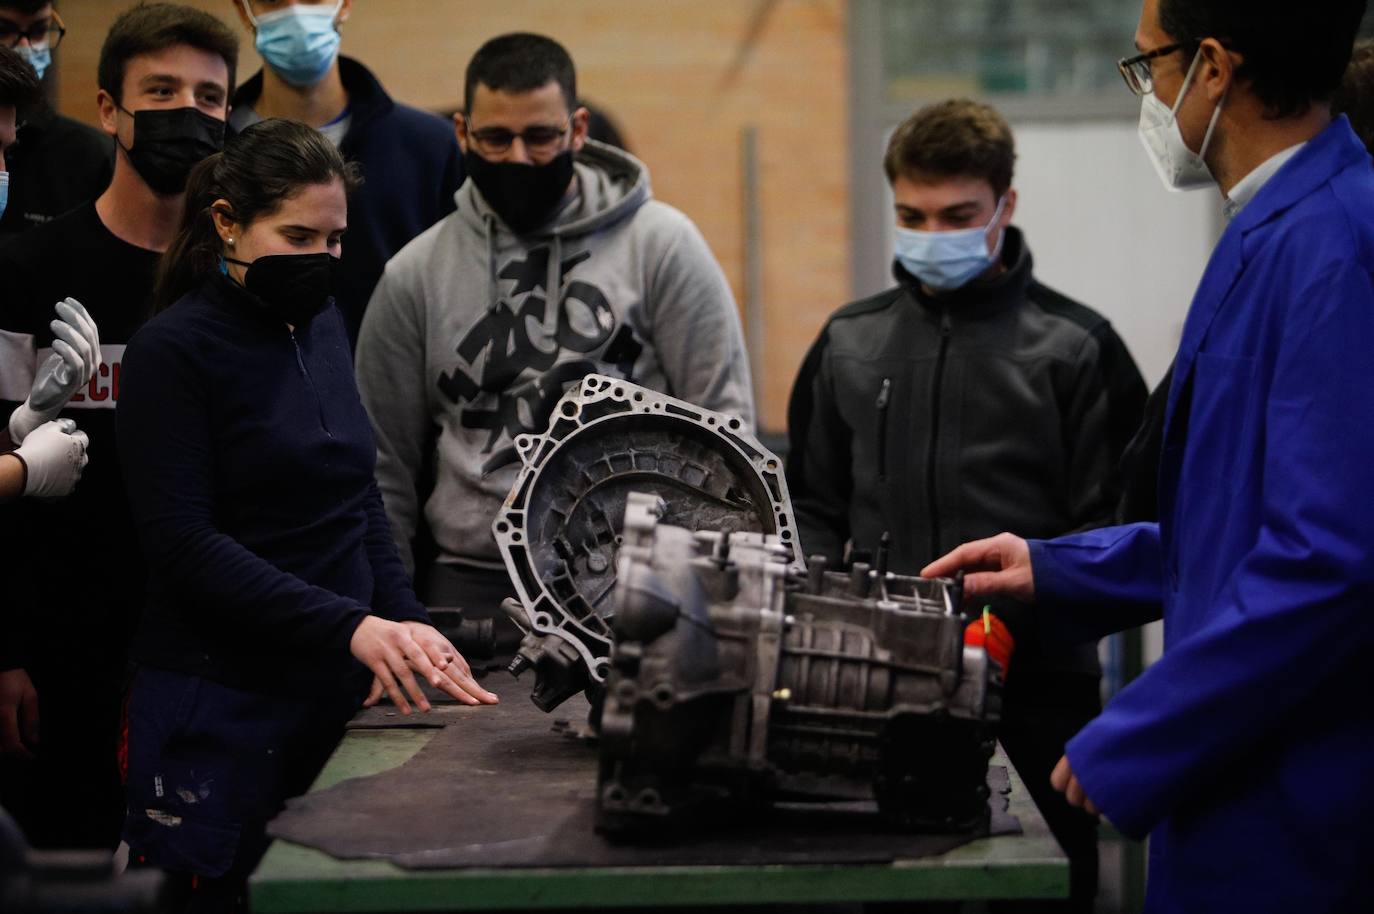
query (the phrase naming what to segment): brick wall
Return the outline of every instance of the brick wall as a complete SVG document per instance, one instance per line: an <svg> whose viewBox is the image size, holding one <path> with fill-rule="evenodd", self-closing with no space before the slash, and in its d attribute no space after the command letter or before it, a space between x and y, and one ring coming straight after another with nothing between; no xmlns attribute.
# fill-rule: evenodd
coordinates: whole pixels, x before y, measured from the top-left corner
<svg viewBox="0 0 1374 914"><path fill-rule="evenodd" d="M847 98L845 0L378 0L356 0L351 20L344 27L343 51L369 65L398 100L429 109L457 108L461 100L463 67L474 50L487 38L505 31L530 30L552 35L569 48L578 66L581 94L614 114L635 153L649 165L656 196L684 210L700 227L722 265L743 308L745 258L742 132L752 126L757 134L765 353L758 366L761 421L770 430L784 427L786 400L797 366L825 316L847 300L849 269ZM106 27L126 4L117 0L58 0L71 34L59 52L60 108L72 117L94 120L95 64ZM232 0L190 0L235 24ZM246 34L240 77L249 76L260 65Z"/></svg>

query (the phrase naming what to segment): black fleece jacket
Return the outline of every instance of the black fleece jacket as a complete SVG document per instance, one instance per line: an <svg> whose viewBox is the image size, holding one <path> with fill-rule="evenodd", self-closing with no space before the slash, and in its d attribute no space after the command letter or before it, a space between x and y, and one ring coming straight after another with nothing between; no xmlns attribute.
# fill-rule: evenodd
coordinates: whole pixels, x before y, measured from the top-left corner
<svg viewBox="0 0 1374 914"><path fill-rule="evenodd" d="M958 544L1007 530L1028 537L1049 537L1111 521L1119 492L1115 466L1139 423L1147 388L1123 343L1105 318L1034 280L1031 256L1018 229L1009 227L1003 249L1004 274L934 297L898 265L896 288L842 308L831 317L805 360L790 399L788 481L804 550L839 561L848 542L858 549L874 551L884 533L891 535L890 569L910 574Z"/></svg>
<svg viewBox="0 0 1374 914"><path fill-rule="evenodd" d="M16 145L5 152L10 180L8 205L0 219L0 243L11 236L50 221L99 196L109 185L113 175L114 143L110 137L87 125L58 114L45 106L19 128Z"/></svg>
<svg viewBox="0 0 1374 914"><path fill-rule="evenodd" d="M118 413L118 440L129 498L149 570L148 602L134 653L149 666L200 675L234 687L289 694L327 694L366 683L366 670L348 653L352 633L369 612L394 620L428 621L399 559L374 478L376 445L356 388L342 318L333 306L296 331L267 316L258 298L218 275L143 326L126 348Z"/></svg>

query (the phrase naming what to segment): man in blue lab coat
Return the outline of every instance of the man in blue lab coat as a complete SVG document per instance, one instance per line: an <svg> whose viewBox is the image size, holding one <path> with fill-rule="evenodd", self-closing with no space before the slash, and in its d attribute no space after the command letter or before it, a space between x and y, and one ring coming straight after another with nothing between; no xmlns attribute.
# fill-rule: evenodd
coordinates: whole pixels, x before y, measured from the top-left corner
<svg viewBox="0 0 1374 914"><path fill-rule="evenodd" d="M1374 703L1370 703L1369 660L1374 647L1374 393L1374 169L1346 119L1328 112L1365 8L1365 0L1315 0L1300 9L1279 0L1145 0L1136 39L1140 55L1122 62L1123 76L1143 99L1141 136L1162 179L1173 188L1218 184L1229 221L1190 307L1169 390L1159 477L1159 520L1030 543L1008 533L962 546L924 570L931 575L966 569L969 594L1008 593L1055 607L1050 623L1066 636L1094 637L1162 614L1165 621L1165 654L1070 742L1052 780L1074 804L1100 812L1131 837L1152 836L1147 908L1152 911L1343 912L1368 907L1365 875L1374 856Z"/></svg>

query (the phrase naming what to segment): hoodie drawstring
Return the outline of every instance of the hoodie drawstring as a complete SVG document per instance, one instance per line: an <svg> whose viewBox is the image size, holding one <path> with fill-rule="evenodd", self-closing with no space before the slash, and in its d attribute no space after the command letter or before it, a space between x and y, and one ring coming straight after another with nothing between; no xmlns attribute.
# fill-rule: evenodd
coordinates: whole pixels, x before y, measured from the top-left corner
<svg viewBox="0 0 1374 914"><path fill-rule="evenodd" d="M488 213L484 219L485 234L488 274L489 300L489 310L494 311L499 307L500 295L499 283L497 273L497 262L495 216Z"/></svg>
<svg viewBox="0 0 1374 914"><path fill-rule="evenodd" d="M545 292L548 305L545 316L544 327L547 339L556 340L557 336L561 306L561 235L556 231L552 234L545 286Z"/></svg>

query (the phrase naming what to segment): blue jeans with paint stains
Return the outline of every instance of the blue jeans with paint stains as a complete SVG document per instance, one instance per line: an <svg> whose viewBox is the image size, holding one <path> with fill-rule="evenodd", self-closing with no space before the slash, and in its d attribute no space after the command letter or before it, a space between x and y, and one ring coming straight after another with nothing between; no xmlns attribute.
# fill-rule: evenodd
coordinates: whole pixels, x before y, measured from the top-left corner
<svg viewBox="0 0 1374 914"><path fill-rule="evenodd" d="M291 697L239 690L200 677L145 667L136 676L129 708L129 769L124 837L134 858L168 871L207 877L246 879L267 849L266 825L288 798L306 791L341 738L344 725L359 707L363 696L349 689L331 697Z"/></svg>

